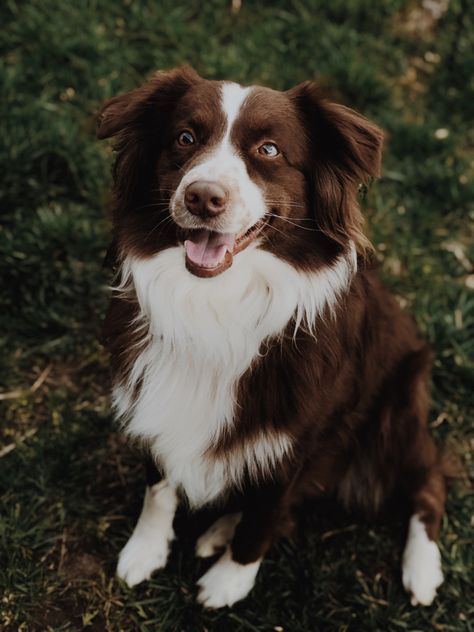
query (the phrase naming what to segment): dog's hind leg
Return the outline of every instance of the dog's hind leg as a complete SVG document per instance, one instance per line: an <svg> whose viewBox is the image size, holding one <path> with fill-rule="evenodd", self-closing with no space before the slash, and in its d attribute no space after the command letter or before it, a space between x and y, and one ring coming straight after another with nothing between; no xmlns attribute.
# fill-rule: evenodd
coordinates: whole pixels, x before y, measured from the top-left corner
<svg viewBox="0 0 474 632"><path fill-rule="evenodd" d="M404 587L411 595L412 604L430 605L435 598L437 589L443 581L440 552L437 544L446 496L446 486L441 455L430 435L427 422L429 405L427 389L427 373L428 363L427 353L422 351L411 355L404 367L406 380L404 388L399 393L405 436L403 462L402 489L411 502L411 517L409 523L407 540L402 561L402 579Z"/></svg>
<svg viewBox="0 0 474 632"><path fill-rule="evenodd" d="M438 538L445 500L445 482L441 464L431 437L426 434L423 443L423 459L430 455L432 463L419 470L416 475L417 483L413 496L413 512L409 522L408 535L402 563L402 579L404 587L411 595L412 604L430 605L435 598L437 589L443 581L440 552L436 542Z"/></svg>
<svg viewBox="0 0 474 632"><path fill-rule="evenodd" d="M429 605L433 600L443 580L440 555L437 542L445 501L445 481L441 456L429 432L428 423L429 399L427 386L430 367L430 354L428 348L423 347L406 354L382 387L363 434L358 437L359 451L358 456L340 482L338 494L348 507L354 500L370 514L376 513L384 501L394 493L408 503L410 516L407 540L402 562L402 579L405 589L410 593L413 604Z"/></svg>

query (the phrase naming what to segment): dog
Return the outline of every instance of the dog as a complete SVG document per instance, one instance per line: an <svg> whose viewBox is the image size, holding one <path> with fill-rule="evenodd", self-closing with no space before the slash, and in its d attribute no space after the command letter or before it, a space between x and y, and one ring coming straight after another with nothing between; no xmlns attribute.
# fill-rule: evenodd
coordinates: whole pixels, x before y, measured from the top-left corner
<svg viewBox="0 0 474 632"><path fill-rule="evenodd" d="M430 352L410 319L378 279L370 263L370 247L358 202L360 186L379 175L383 137L381 130L358 113L324 97L312 81L281 92L269 88L206 80L188 66L157 74L141 87L107 101L98 116L98 138L114 138L113 249L118 275L104 329L111 360L114 408L127 434L142 441L152 461L142 512L134 531L119 558L117 575L132 587L166 564L177 506L181 499L191 508L220 507L222 517L197 541L197 556L221 555L199 581L198 601L208 608L231 606L249 594L264 556L276 539L289 534L295 509L307 498L333 497L347 508L357 507L374 516L395 493L403 498L410 513L407 540L402 562L402 581L414 604L431 604L443 579L437 540L445 501L445 481L441 455L428 431Z"/></svg>

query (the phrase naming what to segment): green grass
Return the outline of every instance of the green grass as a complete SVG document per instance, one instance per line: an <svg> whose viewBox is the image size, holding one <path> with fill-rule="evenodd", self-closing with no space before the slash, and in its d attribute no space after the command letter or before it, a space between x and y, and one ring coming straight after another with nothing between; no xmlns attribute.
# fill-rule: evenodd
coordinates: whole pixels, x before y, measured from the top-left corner
<svg viewBox="0 0 474 632"><path fill-rule="evenodd" d="M448 11L436 22L414 2L361 0L244 2L239 14L232 15L229 1L206 2L85 0L58 2L4 0L1 7L0 194L1 291L0 295L1 371L0 483L2 487L0 518L0 628L6 630L151 630L195 632L231 630L304 632L342 630L474 630L472 530L474 499L468 482L459 482L451 489L441 538L446 581L433 607L413 609L401 587L399 565L404 530L397 516L386 516L376 525L324 508L308 509L293 540L279 544L264 563L254 593L231 611L205 612L195 602L195 581L205 566L193 558L193 542L185 538L173 550L168 568L147 584L129 591L113 577L117 554L131 530L141 502L142 474L135 452L117 432L109 411L107 358L96 339L107 301L108 274L101 267L110 232L105 216L111 159L108 149L94 140L93 113L105 98L135 86L151 71L189 62L208 78L229 78L286 88L309 77L327 84L340 99L375 119L388 132L383 175L365 201L371 234L380 258L382 275L415 316L436 353L431 421L434 434L458 456L468 477L473 474L473 430L474 270L473 266L474 132L474 17L471 2L452 0Z"/></svg>

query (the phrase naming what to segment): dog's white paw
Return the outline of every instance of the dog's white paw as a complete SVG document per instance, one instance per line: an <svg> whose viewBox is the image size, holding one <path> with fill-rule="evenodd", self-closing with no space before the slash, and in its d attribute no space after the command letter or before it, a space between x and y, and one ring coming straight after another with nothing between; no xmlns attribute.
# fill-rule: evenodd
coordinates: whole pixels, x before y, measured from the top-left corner
<svg viewBox="0 0 474 632"><path fill-rule="evenodd" d="M165 480L150 488L147 488L142 511L134 531L126 545L120 553L117 569L117 575L131 587L149 578L154 571L163 568L166 564L171 541L174 537L172 525L177 503L177 498L174 490Z"/></svg>
<svg viewBox="0 0 474 632"><path fill-rule="evenodd" d="M154 571L162 568L166 565L169 549L169 545L168 540L157 539L157 534L153 533L139 533L135 532L120 553L117 569L117 575L131 587L145 580L149 579Z"/></svg>
<svg viewBox="0 0 474 632"><path fill-rule="evenodd" d="M200 588L197 599L201 604L207 608L218 608L226 606L231 606L236 602L245 598L253 587L261 562L261 560L245 565L240 564L232 560L230 546L217 562L199 579L197 583Z"/></svg>
<svg viewBox="0 0 474 632"><path fill-rule="evenodd" d="M220 518L207 529L204 534L199 537L196 546L196 556L203 558L211 557L217 553L221 549L226 547L232 539L236 527L241 518L241 513L224 515Z"/></svg>
<svg viewBox="0 0 474 632"><path fill-rule="evenodd" d="M402 569L402 579L405 590L411 594L411 605L430 605L435 598L437 589L443 582L443 575L441 567L441 557L437 544L428 538L423 522L415 515L411 517L407 542L403 556Z"/></svg>

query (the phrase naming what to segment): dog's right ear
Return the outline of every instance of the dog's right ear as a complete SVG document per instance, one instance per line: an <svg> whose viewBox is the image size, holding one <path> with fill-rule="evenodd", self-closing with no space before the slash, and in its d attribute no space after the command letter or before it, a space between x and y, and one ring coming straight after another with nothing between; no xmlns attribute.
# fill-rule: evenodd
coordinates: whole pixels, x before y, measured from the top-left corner
<svg viewBox="0 0 474 632"><path fill-rule="evenodd" d="M203 80L191 67L184 66L170 71L160 72L139 88L113 98L106 102L99 113L97 135L99 139L113 138L116 157L113 170L115 207L113 216L117 218L121 209L125 211L131 205L143 205L148 194L156 163L166 138L167 128L177 103L190 87Z"/></svg>
<svg viewBox="0 0 474 632"><path fill-rule="evenodd" d="M202 79L190 66L184 66L169 71L159 72L142 86L127 93L115 97L106 102L99 112L98 117L97 138L104 139L120 135L127 132L142 130L148 127L150 131L159 128L167 114L171 112L177 100L193 85Z"/></svg>

